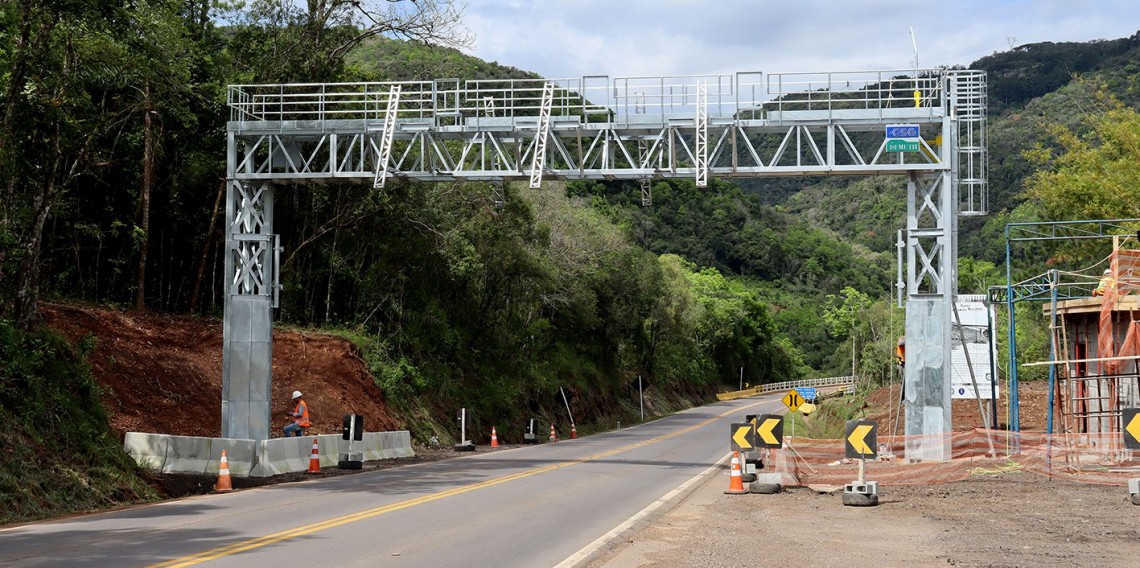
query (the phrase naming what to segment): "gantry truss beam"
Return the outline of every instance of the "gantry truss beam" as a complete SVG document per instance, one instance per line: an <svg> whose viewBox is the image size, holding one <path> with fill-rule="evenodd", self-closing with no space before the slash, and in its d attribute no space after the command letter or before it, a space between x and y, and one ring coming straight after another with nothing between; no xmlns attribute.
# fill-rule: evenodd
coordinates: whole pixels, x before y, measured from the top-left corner
<svg viewBox="0 0 1140 568"><path fill-rule="evenodd" d="M708 177L730 177L936 173L966 162L945 150L943 141L962 120L950 120L968 104L953 105L954 82L944 69L900 72L795 74L746 73L690 77L626 78L587 77L579 79L493 81L489 80L299 85L242 85L230 87L231 131L236 133L240 156L235 174L240 180L281 182L344 181L376 182L390 176L427 181L492 180L688 178L704 187ZM884 124L920 124L922 135L918 152L887 152ZM980 201L960 207L965 214L978 211Z"/></svg>

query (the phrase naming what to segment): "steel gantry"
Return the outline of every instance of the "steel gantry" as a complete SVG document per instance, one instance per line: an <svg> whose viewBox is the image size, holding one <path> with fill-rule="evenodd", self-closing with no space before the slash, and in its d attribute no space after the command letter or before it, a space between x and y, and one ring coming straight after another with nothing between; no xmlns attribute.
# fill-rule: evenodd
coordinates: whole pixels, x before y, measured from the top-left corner
<svg viewBox="0 0 1140 568"><path fill-rule="evenodd" d="M268 435L271 373L271 310L277 304L277 247L272 228L272 197L274 185L339 182L370 183L379 189L393 177L421 181L526 181L535 188L544 180L638 180L644 204L649 204L653 179L690 179L703 188L710 178L890 174L907 176L908 340L907 397L908 435L949 432L949 312L954 292L956 216L986 213L985 73L967 70L926 69L918 70L767 74L759 72L698 76L493 80L444 79L388 83L239 85L229 86L227 247L222 416L224 437L262 439ZM896 147L885 128L893 124L913 127L913 136ZM911 449L918 459L938 459L949 454L925 444Z"/></svg>

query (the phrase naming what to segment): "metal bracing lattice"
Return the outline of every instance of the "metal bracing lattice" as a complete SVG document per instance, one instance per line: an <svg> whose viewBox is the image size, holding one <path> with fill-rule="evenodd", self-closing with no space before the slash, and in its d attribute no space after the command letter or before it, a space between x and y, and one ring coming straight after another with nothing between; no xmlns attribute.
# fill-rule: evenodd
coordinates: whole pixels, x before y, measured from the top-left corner
<svg viewBox="0 0 1140 568"><path fill-rule="evenodd" d="M953 133L957 138L958 149L956 171L959 214L966 216L984 215L988 210L988 164L986 103L988 97L985 71L961 71L956 74L950 104L951 116L956 119L956 127Z"/></svg>
<svg viewBox="0 0 1140 568"><path fill-rule="evenodd" d="M699 81L697 85L697 93L695 125L695 153L694 158L696 174L695 179L695 185L700 188L707 187L708 180L708 86L706 81Z"/></svg>
<svg viewBox="0 0 1140 568"><path fill-rule="evenodd" d="M379 143L376 153L375 174L373 188L383 188L386 184L396 124L398 119L398 113L401 85L391 85Z"/></svg>
<svg viewBox="0 0 1140 568"><path fill-rule="evenodd" d="M908 302L908 359L921 352L924 335L932 348L949 335L949 308L954 293L955 231L958 208L972 215L985 211L985 75L976 71L924 70L766 74L755 72L716 75L614 78L599 76L560 79L482 80L442 79L431 81L289 85L236 85L229 87L228 170L232 199L226 215L232 229L249 223L249 230L231 232L228 243L225 377L244 365L260 393L271 370L270 315L278 285L270 211L274 183L351 182L383 186L389 177L420 181L529 181L533 188L544 179L639 180L643 204L650 205L652 179L690 179L705 187L709 177L745 177L891 174L908 176ZM908 394L949 386L949 367L933 355L920 373L925 382L913 386L908 360ZM915 151L889 151L884 126L913 125L921 132ZM949 405L921 406L907 410L924 434L948 427L940 418ZM224 420L224 435L264 439L258 420L230 431ZM251 397L241 412L258 417L269 404ZM940 451L922 454L936 460Z"/></svg>
<svg viewBox="0 0 1140 568"><path fill-rule="evenodd" d="M640 178L641 201L642 207L648 207L652 205L652 182L650 178Z"/></svg>
<svg viewBox="0 0 1140 568"><path fill-rule="evenodd" d="M543 95L539 115L537 129L534 139L532 155L533 159L531 167L529 186L532 190L540 187L546 162L546 153L550 129L550 117L553 103L554 89L554 82L545 82L543 89Z"/></svg>

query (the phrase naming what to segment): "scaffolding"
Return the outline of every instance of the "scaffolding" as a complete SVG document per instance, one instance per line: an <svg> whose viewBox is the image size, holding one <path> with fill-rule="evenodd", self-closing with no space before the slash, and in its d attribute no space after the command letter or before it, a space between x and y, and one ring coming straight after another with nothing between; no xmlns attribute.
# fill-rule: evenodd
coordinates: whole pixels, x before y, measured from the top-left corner
<svg viewBox="0 0 1140 568"><path fill-rule="evenodd" d="M1011 243L1038 241L1111 240L1112 252L1098 263L1077 271L1052 270L1025 280L990 289L989 302L1006 304L1009 313L1010 423L1012 431L1020 431L1017 394L1018 366L1014 304L1023 301L1047 302L1043 307L1043 314L1050 319L1050 355L1048 361L1029 363L1021 366L1049 365L1049 400L1046 434L1063 434L1067 444L1079 445L1089 452L1113 459L1125 459L1121 429L1121 408L1140 405L1140 294L1140 250L1135 249L1137 219L1116 220L1045 223L1023 223L1007 225L1007 276L1011 271L1009 264ZM1060 414L1060 430L1055 432L1055 414Z"/></svg>

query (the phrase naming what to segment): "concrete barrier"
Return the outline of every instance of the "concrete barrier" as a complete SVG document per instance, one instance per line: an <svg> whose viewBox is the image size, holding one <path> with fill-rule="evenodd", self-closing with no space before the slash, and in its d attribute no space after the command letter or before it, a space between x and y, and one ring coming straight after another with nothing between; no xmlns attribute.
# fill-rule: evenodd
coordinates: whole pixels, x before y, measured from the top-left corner
<svg viewBox="0 0 1140 568"><path fill-rule="evenodd" d="M257 441L257 462L249 475L253 477L267 477L284 473L302 471L307 470L312 444L312 437L292 437Z"/></svg>
<svg viewBox="0 0 1140 568"><path fill-rule="evenodd" d="M220 460L221 452L225 449L227 456L227 463L231 476L238 477L244 477L249 476L250 472L256 461L255 444L253 440L218 438L211 438L210 443L210 459L206 467L205 473L216 476L220 467Z"/></svg>
<svg viewBox="0 0 1140 568"><path fill-rule="evenodd" d="M162 471L165 465L168 444L170 436L166 435L134 432L127 432L124 441L124 449L139 465L147 469Z"/></svg>
<svg viewBox="0 0 1140 568"><path fill-rule="evenodd" d="M259 441L219 438L206 438L146 433L128 432L125 437L124 448L140 466L165 473L218 474L221 451L226 449L228 466L232 477L266 477L285 473L307 471L311 457L313 437L317 438L320 467L335 467L341 453L348 451L349 443L336 434L332 434L294 438L279 438ZM414 456L409 431L365 432L362 441L355 443L353 449L363 453L364 461Z"/></svg>
<svg viewBox="0 0 1140 568"><path fill-rule="evenodd" d="M190 473L205 474L209 472L212 448L212 438L207 438L184 436L169 436L166 459L161 472L166 473Z"/></svg>

